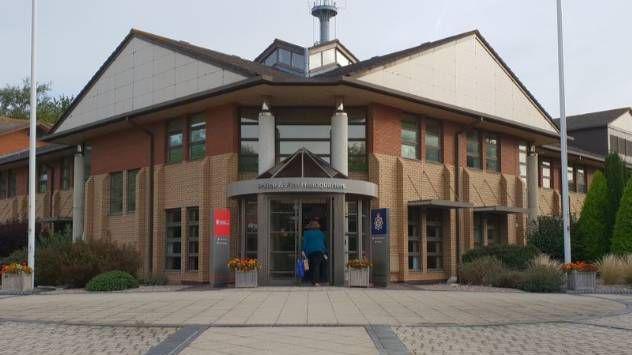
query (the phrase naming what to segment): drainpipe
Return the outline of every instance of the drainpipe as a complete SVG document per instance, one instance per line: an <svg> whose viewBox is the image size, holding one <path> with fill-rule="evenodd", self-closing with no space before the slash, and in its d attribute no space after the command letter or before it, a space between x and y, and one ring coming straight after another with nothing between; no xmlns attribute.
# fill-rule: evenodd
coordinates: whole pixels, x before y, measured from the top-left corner
<svg viewBox="0 0 632 355"><path fill-rule="evenodd" d="M127 122L132 126L138 129L144 133L149 137L149 198L148 217L147 215L149 229L147 242L148 256L148 269L149 275L153 274L153 242L154 222L154 218L153 214L154 210L154 134L149 130L139 125L128 117Z"/></svg>

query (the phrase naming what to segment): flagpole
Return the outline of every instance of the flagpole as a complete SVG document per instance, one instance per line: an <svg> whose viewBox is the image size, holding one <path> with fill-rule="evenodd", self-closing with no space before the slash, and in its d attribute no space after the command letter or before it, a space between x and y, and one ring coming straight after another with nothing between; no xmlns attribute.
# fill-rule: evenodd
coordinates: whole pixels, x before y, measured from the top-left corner
<svg viewBox="0 0 632 355"><path fill-rule="evenodd" d="M32 0L31 46L31 71L30 80L31 84L30 97L29 152L29 184L28 207L28 264L33 270L33 277L31 278L32 286L34 286L35 258L35 218L36 188L35 184L36 176L36 147L37 119L36 115L37 109L37 94L36 90L37 86L36 73L36 31L37 13L36 0Z"/></svg>
<svg viewBox="0 0 632 355"><path fill-rule="evenodd" d="M565 263L571 263L571 257L570 223L569 202L568 169L567 152L567 134L565 104L564 62L563 49L563 35L562 12L562 0L557 0L557 28L558 50L559 90L560 118L560 137L562 192L563 233L564 239L564 259Z"/></svg>

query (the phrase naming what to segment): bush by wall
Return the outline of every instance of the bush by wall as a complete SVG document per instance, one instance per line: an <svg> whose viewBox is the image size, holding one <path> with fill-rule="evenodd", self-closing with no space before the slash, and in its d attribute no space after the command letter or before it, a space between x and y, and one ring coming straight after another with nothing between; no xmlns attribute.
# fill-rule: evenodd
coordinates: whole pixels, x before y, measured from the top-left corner
<svg viewBox="0 0 632 355"><path fill-rule="evenodd" d="M464 263L461 267L460 274L460 282L464 284L479 285L494 285L497 276L503 274L505 268L502 262L494 256L482 256L480 257Z"/></svg>
<svg viewBox="0 0 632 355"><path fill-rule="evenodd" d="M609 242L613 236L614 225L616 220L616 216L619 208L621 199L629 176L629 173L623 162L617 153L611 153L606 157L604 170L608 188L608 201L607 218L606 222L608 227L608 231L607 235Z"/></svg>
<svg viewBox="0 0 632 355"><path fill-rule="evenodd" d="M608 185L605 176L599 171L594 174L592 182L584 203L580 218L577 224L573 238L574 249L573 253L576 260L584 260L593 261L598 259L605 255L610 249L610 242L608 236L609 229L607 224L609 203L608 194Z"/></svg>
<svg viewBox="0 0 632 355"><path fill-rule="evenodd" d="M533 246L505 245L493 245L485 247L472 249L464 254L462 258L463 263L467 263L483 257L490 256L495 258L502 262L503 265L510 269L519 270L526 269L533 258L540 253L538 249Z"/></svg>
<svg viewBox="0 0 632 355"><path fill-rule="evenodd" d="M529 267L526 271L523 271L521 276L522 278L519 283L517 288L530 292L560 292L563 278L563 274L560 269L543 266L534 266Z"/></svg>
<svg viewBox="0 0 632 355"><path fill-rule="evenodd" d="M131 288L137 288L139 285L138 280L133 276L126 272L116 270L99 274L90 280L86 285L86 289L89 291L114 291L123 290Z"/></svg>
<svg viewBox="0 0 632 355"><path fill-rule="evenodd" d="M611 242L611 251L616 254L623 254L632 253L632 183L628 183L625 190L616 216L612 239Z"/></svg>
<svg viewBox="0 0 632 355"><path fill-rule="evenodd" d="M68 239L62 237L50 239L36 250L36 281L38 285L65 286L79 288L84 287L92 278L101 273L116 270L121 270L135 276L139 266L139 253L130 246L114 244L106 241L82 241L73 243Z"/></svg>

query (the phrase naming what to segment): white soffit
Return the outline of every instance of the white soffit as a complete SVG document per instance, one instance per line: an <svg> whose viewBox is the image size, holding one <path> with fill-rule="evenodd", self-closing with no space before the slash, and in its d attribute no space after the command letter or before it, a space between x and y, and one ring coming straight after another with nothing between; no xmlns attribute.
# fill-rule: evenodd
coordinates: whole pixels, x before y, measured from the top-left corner
<svg viewBox="0 0 632 355"><path fill-rule="evenodd" d="M95 122L106 118L143 108L246 79L244 76L190 57L135 37L123 49L69 114L56 130L57 133Z"/></svg>
<svg viewBox="0 0 632 355"><path fill-rule="evenodd" d="M424 51L360 75L357 79L459 107L476 111L556 134L556 128L536 105L475 34Z"/></svg>
<svg viewBox="0 0 632 355"><path fill-rule="evenodd" d="M629 110L624 113L624 114L620 116L610 123L610 127L619 130L625 131L629 133L632 133L632 115Z"/></svg>

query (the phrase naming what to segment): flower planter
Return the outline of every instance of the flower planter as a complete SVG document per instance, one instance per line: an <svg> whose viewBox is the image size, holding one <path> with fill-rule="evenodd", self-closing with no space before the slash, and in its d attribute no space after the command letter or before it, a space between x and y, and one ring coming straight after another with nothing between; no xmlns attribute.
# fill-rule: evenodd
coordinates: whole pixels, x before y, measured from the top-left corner
<svg viewBox="0 0 632 355"><path fill-rule="evenodd" d="M255 270L245 271L235 271L235 288L253 288L258 286L258 273L256 269Z"/></svg>
<svg viewBox="0 0 632 355"><path fill-rule="evenodd" d="M349 268L349 287L369 287L369 268L364 268L360 269L356 268Z"/></svg>
<svg viewBox="0 0 632 355"><path fill-rule="evenodd" d="M574 270L566 273L567 277L567 289L577 291L591 291L595 290L596 286L596 272L583 272Z"/></svg>
<svg viewBox="0 0 632 355"><path fill-rule="evenodd" d="M23 292L28 292L33 291L32 282L33 273L28 274L23 272L21 273L2 273L2 291Z"/></svg>

